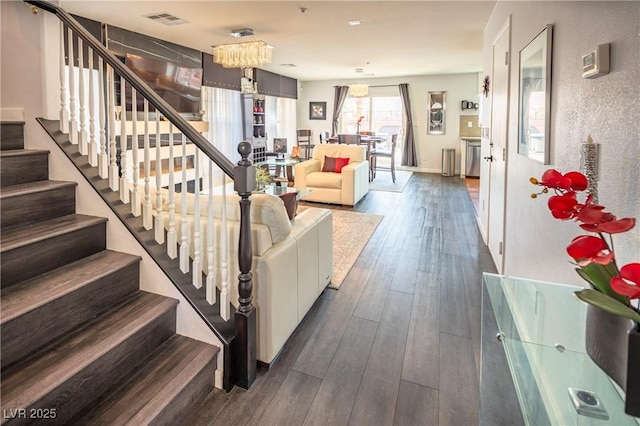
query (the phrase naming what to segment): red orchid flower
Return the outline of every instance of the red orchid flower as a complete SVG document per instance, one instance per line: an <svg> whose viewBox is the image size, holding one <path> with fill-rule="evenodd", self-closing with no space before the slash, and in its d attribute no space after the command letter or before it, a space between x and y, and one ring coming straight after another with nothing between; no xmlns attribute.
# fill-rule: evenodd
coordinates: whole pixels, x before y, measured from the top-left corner
<svg viewBox="0 0 640 426"><path fill-rule="evenodd" d="M635 299L640 298L640 263L631 263L621 267L619 276L611 278L610 283L612 289L618 293L631 299Z"/></svg>
<svg viewBox="0 0 640 426"><path fill-rule="evenodd" d="M584 224L580 225L582 229L591 232L614 234L626 232L633 228L635 225L636 218L630 218L616 219L615 216L611 215L613 218L610 220L605 220L599 223Z"/></svg>
<svg viewBox="0 0 640 426"><path fill-rule="evenodd" d="M360 116L357 122L357 124L361 124L361 123L365 116Z"/></svg>
<svg viewBox="0 0 640 426"><path fill-rule="evenodd" d="M575 192L571 191L561 195L551 196L548 201L548 206L554 218L565 220L575 217L577 212L575 207L579 206Z"/></svg>
<svg viewBox="0 0 640 426"><path fill-rule="evenodd" d="M581 266L585 266L593 262L603 265L609 264L613 259L614 255L609 249L605 241L599 237L582 235L574 238L567 248L567 253Z"/></svg>
<svg viewBox="0 0 640 426"><path fill-rule="evenodd" d="M540 182L534 179L536 184L550 188L565 191L570 189L574 191L581 191L587 188L588 184L588 180L583 174L574 171L563 174L554 169L549 169L543 173Z"/></svg>

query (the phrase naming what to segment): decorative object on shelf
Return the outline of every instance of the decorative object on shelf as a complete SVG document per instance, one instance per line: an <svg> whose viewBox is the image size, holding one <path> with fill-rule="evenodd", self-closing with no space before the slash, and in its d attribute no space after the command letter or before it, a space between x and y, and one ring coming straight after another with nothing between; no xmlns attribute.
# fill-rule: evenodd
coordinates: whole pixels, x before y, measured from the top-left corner
<svg viewBox="0 0 640 426"><path fill-rule="evenodd" d="M548 25L535 38L520 51L520 62L518 140L518 153L542 164L549 164L549 159L551 88L552 31L552 25Z"/></svg>
<svg viewBox="0 0 640 426"><path fill-rule="evenodd" d="M482 87L483 91L483 95L487 98L490 91L490 80L489 75L486 75L483 80Z"/></svg>
<svg viewBox="0 0 640 426"><path fill-rule="evenodd" d="M590 135L588 136L587 142L581 144L580 159L580 170L586 177L588 181L587 193L592 197L592 202L596 204L598 203L598 190L597 185L599 170L599 158L600 144L594 142Z"/></svg>
<svg viewBox="0 0 640 426"><path fill-rule="evenodd" d="M428 92L428 121L427 134L438 135L445 135L445 121L446 99L446 91L441 91L439 92Z"/></svg>
<svg viewBox="0 0 640 426"><path fill-rule="evenodd" d="M261 40L255 40L246 42L217 45L213 47L213 62L221 65L225 68L252 68L261 66L265 63L270 63L272 60L272 54L273 46ZM234 30L229 34L235 37L253 36L253 30L247 28L238 30Z"/></svg>
<svg viewBox="0 0 640 426"><path fill-rule="evenodd" d="M256 178L257 190L264 190L265 186L271 183L271 177L269 173L268 168L260 167L256 167Z"/></svg>
<svg viewBox="0 0 640 426"><path fill-rule="evenodd" d="M368 87L370 87L366 84L351 84L353 85L349 85L349 96L354 97L364 97L368 95Z"/></svg>
<svg viewBox="0 0 640 426"><path fill-rule="evenodd" d="M582 235L574 238L567 248L567 253L576 261L576 272L592 287L575 293L578 298L590 305L587 314L586 342L587 354L626 392L625 413L640 417L640 313L630 300L640 299L640 263L630 263L618 269L613 248L612 235L629 231L635 226L636 218L618 218L594 202L592 195L587 196L583 204L578 201L576 194L589 188L587 176L575 171L564 174L550 168L542 176L541 180L531 177L531 183L544 187L540 193L532 194L532 198L548 193L551 188L556 193L549 198L548 205L553 217L562 220L575 219L583 230L597 235ZM601 327L615 328L626 337L615 339L613 330L597 330ZM609 241L604 237L609 234Z"/></svg>
<svg viewBox="0 0 640 426"><path fill-rule="evenodd" d="M296 146L298 145L292 147L292 152L291 150L290 158L295 159L299 159L300 157L300 146Z"/></svg>
<svg viewBox="0 0 640 426"><path fill-rule="evenodd" d="M366 116L360 116L357 121L356 126L356 134L360 134L360 127L362 122L365 117Z"/></svg>
<svg viewBox="0 0 640 426"><path fill-rule="evenodd" d="M479 104L472 101L468 101L465 100L461 101L461 108L462 110L471 109L477 110L479 108Z"/></svg>
<svg viewBox="0 0 640 426"><path fill-rule="evenodd" d="M326 120L326 102L309 102L309 119L314 120Z"/></svg>

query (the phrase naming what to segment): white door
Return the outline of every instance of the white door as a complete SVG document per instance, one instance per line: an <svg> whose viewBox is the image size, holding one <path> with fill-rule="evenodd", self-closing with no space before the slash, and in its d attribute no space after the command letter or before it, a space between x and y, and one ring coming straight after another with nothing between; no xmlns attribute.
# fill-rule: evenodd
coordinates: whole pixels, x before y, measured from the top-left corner
<svg viewBox="0 0 640 426"><path fill-rule="evenodd" d="M506 166L508 122L508 106L510 47L510 26L508 21L493 45L491 92L490 156L486 160L490 161L490 170L488 222L488 245L499 273L503 272L505 212Z"/></svg>

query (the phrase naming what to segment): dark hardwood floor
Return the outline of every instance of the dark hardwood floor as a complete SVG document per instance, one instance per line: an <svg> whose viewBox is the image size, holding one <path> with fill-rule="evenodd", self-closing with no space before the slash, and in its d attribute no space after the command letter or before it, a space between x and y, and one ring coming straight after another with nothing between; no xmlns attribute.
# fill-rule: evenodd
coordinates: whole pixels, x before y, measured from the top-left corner
<svg viewBox="0 0 640 426"><path fill-rule="evenodd" d="M383 214L384 218L338 291L326 289L288 342L277 362L267 370L262 368L250 391L235 388L230 392L214 391L199 410L183 423L190 425L218 424L223 425L348 425L477 425L481 311L482 271L495 272L493 262L477 228L473 206L463 179L432 174L415 173L402 193L372 191L352 210L366 213Z"/></svg>

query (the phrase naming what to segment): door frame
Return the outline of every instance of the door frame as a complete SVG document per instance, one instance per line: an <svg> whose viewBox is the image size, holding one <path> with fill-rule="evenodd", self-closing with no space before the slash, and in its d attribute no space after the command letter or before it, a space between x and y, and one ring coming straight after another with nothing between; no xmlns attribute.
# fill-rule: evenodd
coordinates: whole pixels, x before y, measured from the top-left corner
<svg viewBox="0 0 640 426"><path fill-rule="evenodd" d="M497 208L502 210L503 221L499 225L501 228L501 252L498 253L499 265L496 261L496 254L491 249L491 222L491 216L492 208L496 208L492 203L491 189L492 169L492 162L489 166L487 205L488 203L487 216L486 242L499 273L503 273L504 269L506 254L506 224L507 218L506 214L507 196L508 168L509 126L510 109L511 81L512 59L513 59L511 41L511 15L509 15L503 25L497 33L492 42L491 47L491 83L495 86L494 57L495 59L495 45L506 33L508 38L507 41L508 57L506 87L505 129L504 154L502 154L504 161L504 175L503 192L502 196L503 202L501 206L497 206ZM494 96L492 91L490 102L490 112L489 121L490 125L489 134L489 140L490 144L489 155L493 156L495 152L493 149L492 143L495 129L493 125L494 111Z"/></svg>

